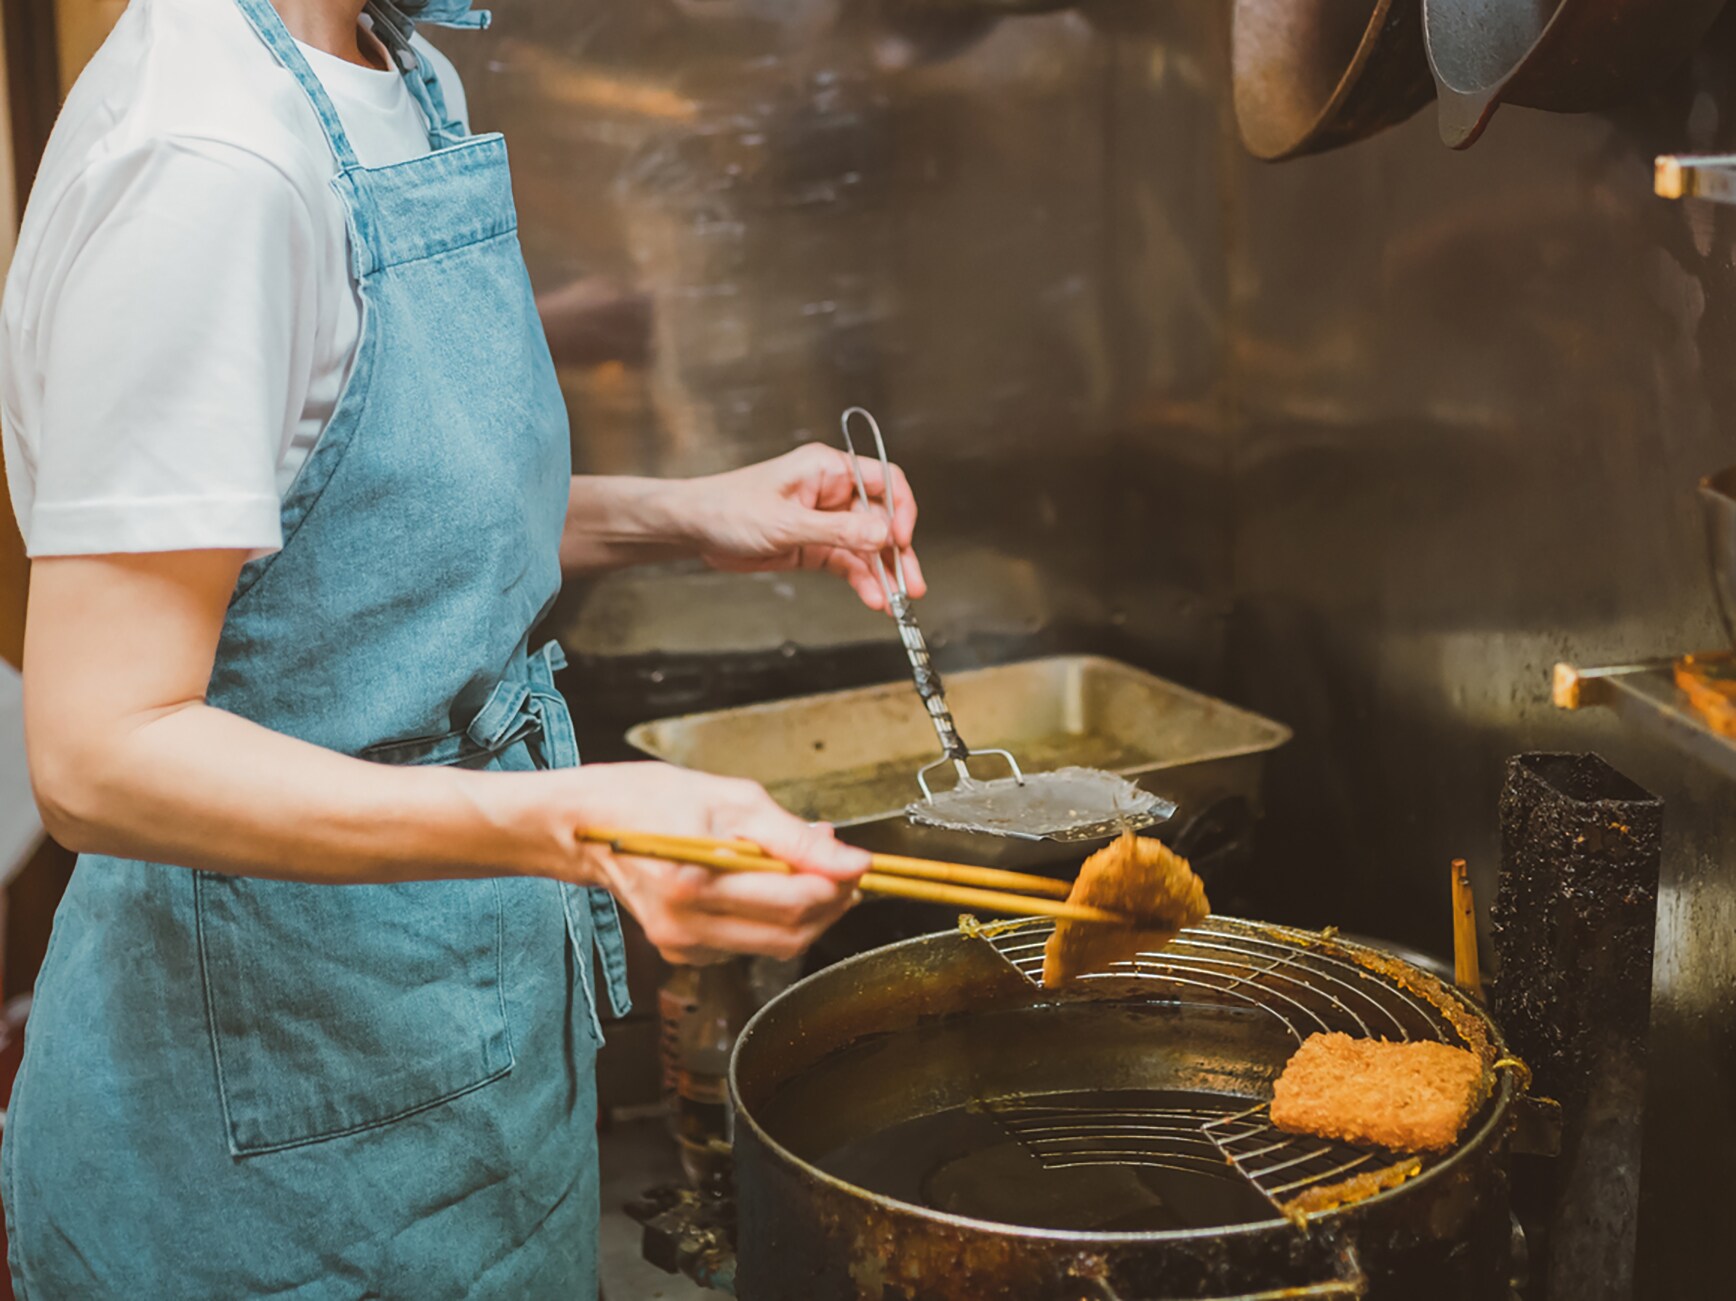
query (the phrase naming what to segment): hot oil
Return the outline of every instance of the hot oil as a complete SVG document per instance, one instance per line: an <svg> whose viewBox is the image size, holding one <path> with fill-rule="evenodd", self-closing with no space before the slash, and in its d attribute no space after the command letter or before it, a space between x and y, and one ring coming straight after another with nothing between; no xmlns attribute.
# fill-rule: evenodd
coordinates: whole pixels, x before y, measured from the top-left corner
<svg viewBox="0 0 1736 1301"><path fill-rule="evenodd" d="M1030 1143L1009 1129L987 1108L972 1104L917 1118L823 1154L815 1163L826 1172L862 1188L950 1214L1032 1228L1102 1232L1151 1232L1223 1227L1272 1219L1273 1206L1201 1138L1198 1142L1166 1141L1164 1151L1105 1153L1101 1149L1118 1146L1113 1130L1085 1141L1096 1154ZM1222 1096L1160 1091L1095 1090L1031 1099L1031 1104L1090 1113L1113 1111L1127 1115L1184 1110L1228 1111Z"/></svg>
<svg viewBox="0 0 1736 1301"><path fill-rule="evenodd" d="M900 1201L970 1218L1030 1228L1103 1232L1150 1232L1222 1227L1274 1219L1277 1211L1219 1152L1202 1125L1247 1109L1265 1072L1246 1065L1267 1058L1273 1074L1289 1052L1289 1036L1272 1037L1275 1021L1243 1009L1200 1004L1087 1002L955 1015L865 1039L833 1053L788 1082L757 1113L770 1135L796 1155L853 1186Z"/></svg>

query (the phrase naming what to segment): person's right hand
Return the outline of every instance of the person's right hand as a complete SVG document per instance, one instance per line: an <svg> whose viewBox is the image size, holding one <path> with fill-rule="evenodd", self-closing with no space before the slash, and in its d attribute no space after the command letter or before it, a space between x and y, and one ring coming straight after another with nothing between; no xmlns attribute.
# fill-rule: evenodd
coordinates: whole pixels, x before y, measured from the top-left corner
<svg viewBox="0 0 1736 1301"><path fill-rule="evenodd" d="M701 867L615 854L605 846L581 842L575 879L604 886L635 916L653 945L672 963L695 965L718 961L736 952L787 958L799 955L852 905L857 880L870 864L867 852L840 843L829 826L806 824L780 808L762 787L752 782L706 775L658 763L592 765L547 778L569 778L584 812L576 827L605 826L615 830L747 840L798 870L795 874L717 872Z"/></svg>

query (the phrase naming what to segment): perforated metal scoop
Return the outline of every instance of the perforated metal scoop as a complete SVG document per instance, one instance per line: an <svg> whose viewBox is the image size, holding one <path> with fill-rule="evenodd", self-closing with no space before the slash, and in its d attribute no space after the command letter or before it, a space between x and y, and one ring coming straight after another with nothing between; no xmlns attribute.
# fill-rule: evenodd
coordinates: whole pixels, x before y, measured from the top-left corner
<svg viewBox="0 0 1736 1301"><path fill-rule="evenodd" d="M1027 775L1011 752L998 748L973 751L961 739L910 598L901 556L895 547L890 572L882 556L874 556L873 567L910 662L915 684L940 743L942 756L916 772L923 797L905 809L911 821L951 830L1032 840L1089 841L1159 823L1174 815L1176 805L1109 772L1076 766ZM865 408L851 407L841 415L843 441L851 461L859 506L867 511L882 510L890 523L895 515L889 457L878 423ZM850 420L858 415L868 424L882 470L883 493L878 503L870 496L850 431ZM970 761L987 755L1003 762L1009 774L982 781L970 771ZM950 767L957 778L952 788L936 791L929 774Z"/></svg>

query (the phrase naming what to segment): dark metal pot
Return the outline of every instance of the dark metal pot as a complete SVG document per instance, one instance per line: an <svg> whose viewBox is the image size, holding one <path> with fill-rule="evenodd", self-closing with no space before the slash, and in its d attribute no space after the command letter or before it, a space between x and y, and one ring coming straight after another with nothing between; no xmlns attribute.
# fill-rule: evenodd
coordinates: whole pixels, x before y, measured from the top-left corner
<svg viewBox="0 0 1736 1301"><path fill-rule="evenodd" d="M1498 106L1504 102L1558 112L1585 112L1607 108L1678 68L1711 27L1727 0L1422 0L1428 57L1437 82L1442 140L1454 148L1466 148L1478 139Z"/></svg>
<svg viewBox="0 0 1736 1301"><path fill-rule="evenodd" d="M736 1106L737 1294L746 1301L1143 1301L1259 1295L1332 1296L1457 1301L1506 1296L1511 1232L1504 1157L1517 1086L1508 1070L1496 1069L1491 1097L1456 1148L1390 1190L1291 1222L1274 1204L1310 1181L1379 1168L1388 1156L1279 1134L1260 1122L1271 1082L1302 1035L1317 1028L1471 1043L1493 1061L1503 1052L1497 1031L1479 1009L1426 974L1380 953L1321 936L1217 918L1139 963L1137 978L1089 980L1064 995L1041 991L1007 960L1040 961L1041 938L987 941L955 932L911 940L861 955L802 981L766 1006L748 1025L733 1055L731 1083ZM1230 1223L1147 1231L1026 1227L871 1190L827 1171L842 1150L869 1164L903 1162L911 1123L960 1110L1015 1127L1023 1160L1046 1142L1093 1178L1125 1178L1128 1164L1184 1175L1208 1202L1229 1179L1259 1196L1257 1210ZM1127 1147L1128 1126L1118 1120L1101 1140L1064 1125L1060 1137L1016 1125L1078 1091L1169 1090L1223 1106L1200 1134L1106 1157L1099 1146ZM1018 1191L1011 1179L971 1194L1001 1199Z"/></svg>
<svg viewBox="0 0 1736 1301"><path fill-rule="evenodd" d="M1357 141L1410 118L1434 96L1417 0L1236 0L1233 11L1232 64L1235 109L1243 145L1257 158L1275 161L1311 154Z"/></svg>

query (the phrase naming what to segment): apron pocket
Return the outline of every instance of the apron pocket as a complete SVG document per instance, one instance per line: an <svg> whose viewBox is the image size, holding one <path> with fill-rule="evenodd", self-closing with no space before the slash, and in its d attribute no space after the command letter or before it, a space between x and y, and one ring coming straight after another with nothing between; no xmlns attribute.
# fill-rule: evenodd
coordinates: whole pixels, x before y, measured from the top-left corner
<svg viewBox="0 0 1736 1301"><path fill-rule="evenodd" d="M194 878L202 979L231 1152L244 1155L290 1147L377 1126L475 1089L507 1073L513 1063L502 985L503 907L499 883L493 879L344 887L268 881L200 872Z"/></svg>

